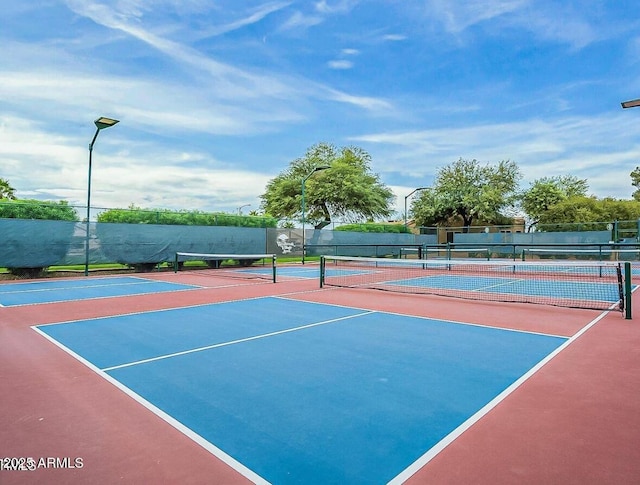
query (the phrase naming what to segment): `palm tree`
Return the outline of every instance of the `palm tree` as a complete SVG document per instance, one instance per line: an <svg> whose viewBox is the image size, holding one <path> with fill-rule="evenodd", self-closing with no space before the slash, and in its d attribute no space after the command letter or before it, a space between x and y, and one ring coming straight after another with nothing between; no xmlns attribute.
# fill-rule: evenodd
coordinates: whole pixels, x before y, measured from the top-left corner
<svg viewBox="0 0 640 485"><path fill-rule="evenodd" d="M0 178L0 199L11 199L16 200L15 193L15 189L10 185L9 181L4 179L5 178Z"/></svg>

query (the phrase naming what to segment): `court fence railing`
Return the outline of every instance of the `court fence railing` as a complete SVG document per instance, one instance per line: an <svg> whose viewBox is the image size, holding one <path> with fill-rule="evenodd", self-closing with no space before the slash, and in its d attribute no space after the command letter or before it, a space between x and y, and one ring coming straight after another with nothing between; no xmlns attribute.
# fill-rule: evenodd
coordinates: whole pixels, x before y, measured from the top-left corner
<svg viewBox="0 0 640 485"><path fill-rule="evenodd" d="M35 219L0 218L0 268L45 268L55 266L119 263L142 271L152 269L160 263L172 263L176 252L239 254L275 254L280 258L303 258L328 254L339 255L400 257L404 258L441 256L447 253L461 255L466 248L471 258L474 249L477 256L490 258L501 257L521 258L524 248L575 248L576 254L562 256L577 259L610 259L615 257L635 261L639 256L632 251L640 248L638 241L612 242L608 231L598 231L563 233L503 234L486 233L470 234L456 234L453 242L438 244L437 234L393 233L373 233L308 229L303 232L301 228L138 224ZM559 254L539 254L535 256L541 259L562 259ZM524 257L535 257L532 252Z"/></svg>

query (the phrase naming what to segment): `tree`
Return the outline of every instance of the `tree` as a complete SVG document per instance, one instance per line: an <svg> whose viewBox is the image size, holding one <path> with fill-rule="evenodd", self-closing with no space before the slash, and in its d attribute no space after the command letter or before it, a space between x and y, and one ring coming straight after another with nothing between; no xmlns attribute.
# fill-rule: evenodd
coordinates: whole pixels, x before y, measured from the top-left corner
<svg viewBox="0 0 640 485"><path fill-rule="evenodd" d="M16 199L15 194L15 189L10 185L9 181L3 178L0 178L0 199L7 199L14 200Z"/></svg>
<svg viewBox="0 0 640 485"><path fill-rule="evenodd" d="M574 176L569 175L563 176L543 177L532 182L531 187L521 194L521 204L523 209L531 221L529 225L529 228L538 223L547 211L556 204L572 197L586 197L588 188L587 180L583 179L579 179Z"/></svg>
<svg viewBox="0 0 640 485"><path fill-rule="evenodd" d="M634 227L640 216L640 202L633 200L619 200L611 198L599 199L595 197L575 196L561 201L551 207L541 216L540 225L547 231L561 231L567 229L567 224L589 224L592 230L605 230L607 223L615 221L631 221Z"/></svg>
<svg viewBox="0 0 640 485"><path fill-rule="evenodd" d="M355 147L337 148L331 144L319 143L309 148L304 156L291 162L287 169L269 182L263 195L261 206L265 213L277 218L302 218L302 182L306 177L305 190L305 219L319 229L329 224L332 217L338 217L351 222L357 222L390 216L392 212L391 206L394 200L393 192L380 181L378 176L372 173L370 168L371 156L361 148ZM310 176L314 169L321 166L330 166L328 170L318 171Z"/></svg>
<svg viewBox="0 0 640 485"><path fill-rule="evenodd" d="M632 184L636 189L632 195L634 199L640 201L640 167L636 167L631 173L630 175L632 180Z"/></svg>
<svg viewBox="0 0 640 485"><path fill-rule="evenodd" d="M481 220L487 223L500 223L505 220L501 212L516 202L518 182L521 177L520 171L515 162L501 161L496 166L482 165L476 160L460 159L452 164L438 170L433 187L420 192L412 203L411 211L417 224L424 226L441 225L459 216L466 232L475 220Z"/></svg>

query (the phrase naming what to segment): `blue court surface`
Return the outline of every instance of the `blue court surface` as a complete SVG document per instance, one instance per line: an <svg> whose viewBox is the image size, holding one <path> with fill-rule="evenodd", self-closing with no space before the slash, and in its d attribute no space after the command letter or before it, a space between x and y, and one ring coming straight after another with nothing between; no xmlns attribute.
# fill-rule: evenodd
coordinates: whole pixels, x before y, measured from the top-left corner
<svg viewBox="0 0 640 485"><path fill-rule="evenodd" d="M436 275L432 276L390 281L385 283L389 285L457 290L478 292L525 295L577 300L581 299L588 300L595 300L614 303L620 300L618 283L602 283L567 281L549 279L541 280L536 280L517 278L506 278L475 276L449 275Z"/></svg>
<svg viewBox="0 0 640 485"><path fill-rule="evenodd" d="M0 285L0 306L13 306L99 298L123 296L196 289L198 286L170 283L145 279L136 277L110 277L108 278L94 278L79 280L60 280L42 281L27 283L12 283Z"/></svg>
<svg viewBox="0 0 640 485"><path fill-rule="evenodd" d="M566 342L565 338L272 297L38 326L36 330L132 391L144 405L195 433L202 445L253 480L282 484L378 484L393 480L456 429Z"/></svg>

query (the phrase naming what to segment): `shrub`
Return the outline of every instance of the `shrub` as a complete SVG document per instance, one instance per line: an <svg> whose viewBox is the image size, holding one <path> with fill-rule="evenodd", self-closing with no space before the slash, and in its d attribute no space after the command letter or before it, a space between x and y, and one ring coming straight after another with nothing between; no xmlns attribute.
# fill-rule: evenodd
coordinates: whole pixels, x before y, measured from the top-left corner
<svg viewBox="0 0 640 485"><path fill-rule="evenodd" d="M98 215L98 222L115 223L146 224L171 225L227 226L250 227L277 227L277 220L270 217L246 216L223 213L210 213L199 211L172 211L167 209L147 210L131 206L126 209L110 209Z"/></svg>
<svg viewBox="0 0 640 485"><path fill-rule="evenodd" d="M358 232L375 233L411 233L410 229L400 224L371 223L360 223L358 224L350 224L336 227L335 230L338 231Z"/></svg>
<svg viewBox="0 0 640 485"><path fill-rule="evenodd" d="M0 203L0 218L17 219L34 219L55 220L78 221L78 216L74 208L68 205L68 201L63 201L53 202L28 199L19 199L15 200L3 199Z"/></svg>

